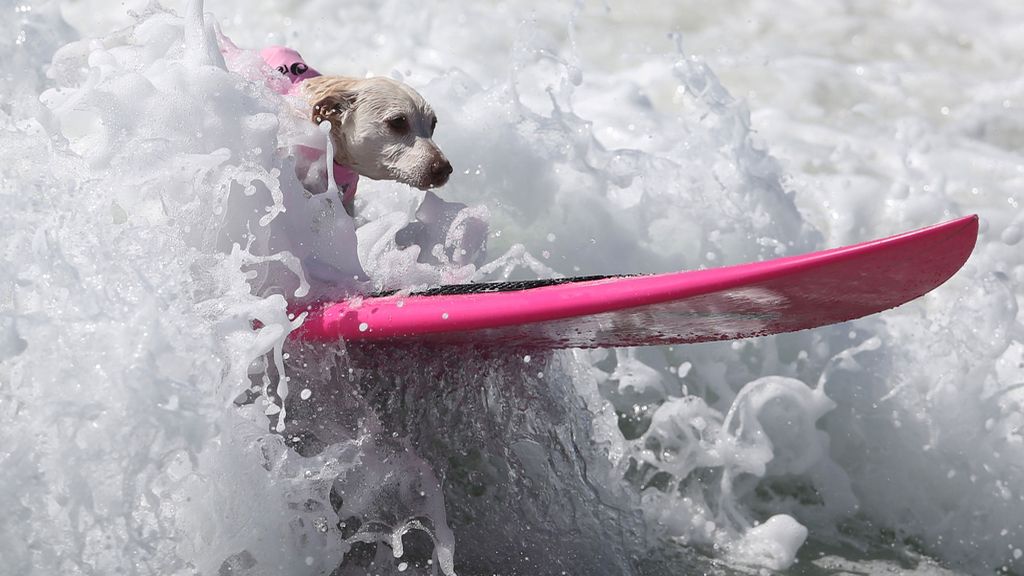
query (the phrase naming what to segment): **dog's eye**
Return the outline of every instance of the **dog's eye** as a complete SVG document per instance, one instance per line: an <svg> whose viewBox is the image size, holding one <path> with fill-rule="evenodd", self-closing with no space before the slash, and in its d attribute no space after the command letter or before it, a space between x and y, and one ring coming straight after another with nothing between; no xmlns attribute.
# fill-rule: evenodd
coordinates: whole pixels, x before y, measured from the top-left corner
<svg viewBox="0 0 1024 576"><path fill-rule="evenodd" d="M408 121L405 116L397 116L392 118L391 118L386 121L389 127L394 131L398 133L404 133L408 131L409 127Z"/></svg>

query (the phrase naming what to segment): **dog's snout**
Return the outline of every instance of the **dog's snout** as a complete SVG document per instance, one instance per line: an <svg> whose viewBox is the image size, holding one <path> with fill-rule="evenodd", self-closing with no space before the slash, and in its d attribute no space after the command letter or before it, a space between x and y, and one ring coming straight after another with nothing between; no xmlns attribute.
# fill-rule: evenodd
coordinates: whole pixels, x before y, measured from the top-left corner
<svg viewBox="0 0 1024 576"><path fill-rule="evenodd" d="M449 161L442 158L433 160L430 166L430 175L431 183L434 187L438 187L446 183L453 169Z"/></svg>

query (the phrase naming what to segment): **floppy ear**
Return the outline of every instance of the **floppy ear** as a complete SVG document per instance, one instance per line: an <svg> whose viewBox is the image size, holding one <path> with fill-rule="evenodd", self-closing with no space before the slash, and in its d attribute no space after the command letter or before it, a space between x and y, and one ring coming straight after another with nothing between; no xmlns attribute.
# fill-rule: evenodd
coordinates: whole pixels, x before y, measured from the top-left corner
<svg viewBox="0 0 1024 576"><path fill-rule="evenodd" d="M315 124L319 124L325 120L332 120L336 119L343 121L355 106L357 94L354 79L334 77L321 77L307 79L303 84L308 99L312 106L311 113L311 119Z"/></svg>

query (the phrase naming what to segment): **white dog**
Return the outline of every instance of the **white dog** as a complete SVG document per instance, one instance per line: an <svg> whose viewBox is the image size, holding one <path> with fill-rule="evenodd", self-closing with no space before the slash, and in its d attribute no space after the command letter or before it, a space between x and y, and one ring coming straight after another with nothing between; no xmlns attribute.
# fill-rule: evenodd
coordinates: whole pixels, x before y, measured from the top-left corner
<svg viewBox="0 0 1024 576"><path fill-rule="evenodd" d="M334 150L335 174L339 184L351 181L355 173L369 178L394 180L425 190L444 186L452 172L451 164L432 140L437 118L429 104L412 88L398 81L382 77L362 79L334 76L323 76L306 64L298 53L285 47L273 46L260 51L261 57L291 81L286 92L302 94L310 104L312 122L319 124L326 120L331 123L330 135ZM353 195L356 187L352 181L351 191L346 191L345 197ZM354 174L345 174L345 168Z"/></svg>
<svg viewBox="0 0 1024 576"><path fill-rule="evenodd" d="M306 80L302 89L312 105L312 120L318 124L325 120L330 120L335 162L348 167L361 175L374 179L387 179L399 181L423 190L440 187L446 183L452 171L450 163L432 139L437 119L430 105L412 88L392 79L380 77L364 79L320 76Z"/></svg>
<svg viewBox="0 0 1024 576"><path fill-rule="evenodd" d="M441 245L446 259L458 265L481 261L486 251L487 225L475 212L459 215L467 207L463 204L443 201L429 191L446 184L453 170L448 160L432 139L438 121L433 109L413 88L384 76L364 79L323 75L308 66L296 51L274 45L261 51L260 56L284 77L270 80L281 93L299 96L307 102L310 120L315 124L330 123L329 137L333 151L333 174L346 212L351 215L359 176L397 181L428 192L413 221L397 233L394 242L399 248L420 245L419 262L438 263L435 246ZM313 251L304 261L313 276L334 284L353 278L365 278L365 274L344 248L354 244L356 234L351 220L319 210L308 216L318 231L315 242L307 242L305 248ZM325 173L318 159L310 163L302 162L297 167L300 179L311 193L323 192ZM332 221L329 225L322 222L325 217ZM317 150L312 158L321 157Z"/></svg>

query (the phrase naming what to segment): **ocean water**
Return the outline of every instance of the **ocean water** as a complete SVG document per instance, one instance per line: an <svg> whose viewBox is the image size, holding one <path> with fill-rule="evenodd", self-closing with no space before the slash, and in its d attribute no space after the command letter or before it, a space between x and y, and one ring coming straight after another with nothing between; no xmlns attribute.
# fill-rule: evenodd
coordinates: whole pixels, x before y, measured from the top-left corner
<svg viewBox="0 0 1024 576"><path fill-rule="evenodd" d="M1024 196L1024 8L1011 3L894 2L547 2L251 1L0 1L0 417L0 574L424 574L467 575L824 573L1024 574L1024 328L1017 304L1024 292ZM975 255L952 281L913 303L869 318L797 334L691 346L524 355L511 351L355 350L288 343L287 300L332 292L496 279L693 269L777 257L879 237L969 213L980 213L982 229ZM290 44L323 73L396 76L419 89L439 114L436 140L457 170L435 198L401 184L362 180L353 220L325 195L307 195L296 174L295 145L324 146L322 134L271 88L254 50L271 43Z"/></svg>

